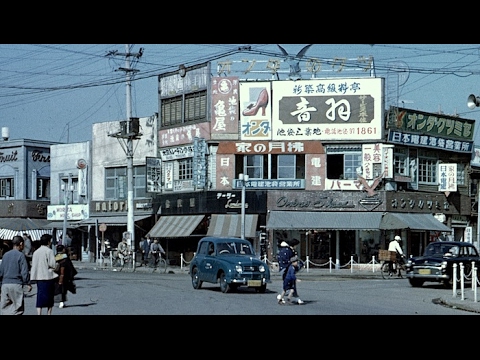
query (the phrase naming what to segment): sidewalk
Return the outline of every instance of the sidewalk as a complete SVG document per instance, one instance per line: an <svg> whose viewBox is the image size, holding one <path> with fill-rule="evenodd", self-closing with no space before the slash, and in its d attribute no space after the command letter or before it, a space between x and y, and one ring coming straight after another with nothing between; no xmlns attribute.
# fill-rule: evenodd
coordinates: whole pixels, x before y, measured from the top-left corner
<svg viewBox="0 0 480 360"><path fill-rule="evenodd" d="M340 278L373 279L381 280L381 276L378 270L373 271L372 266L361 269L357 269L355 265L354 269L346 268L335 269L314 267L315 268L304 269L298 274L299 278L315 280L315 278L336 277ZM438 299L431 299L436 303L467 311L474 313L480 313L480 287L477 291L477 301L475 302L475 295L471 288L472 287L464 288L464 296L462 301L460 289L457 289L457 296L453 298L453 290L447 291L445 295ZM108 271L137 272L162 274L163 270L142 266L136 266L134 270L131 268L111 267L108 262L103 264L94 262L73 261L74 266L78 269L82 269ZM184 275L189 275L189 265L184 265L183 267L177 266L167 266L166 273ZM272 271L270 276L273 280L281 278L280 272Z"/></svg>

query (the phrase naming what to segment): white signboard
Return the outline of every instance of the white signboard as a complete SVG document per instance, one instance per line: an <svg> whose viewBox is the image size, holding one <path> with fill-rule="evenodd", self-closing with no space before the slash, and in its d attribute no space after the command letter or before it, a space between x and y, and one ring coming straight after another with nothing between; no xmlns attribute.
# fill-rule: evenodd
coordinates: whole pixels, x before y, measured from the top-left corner
<svg viewBox="0 0 480 360"><path fill-rule="evenodd" d="M319 140L323 141L334 140L383 140L383 100L384 83L382 78L330 78L328 79L320 79L289 81L272 81L272 132L273 140Z"/></svg>
<svg viewBox="0 0 480 360"><path fill-rule="evenodd" d="M444 192L453 192L457 191L457 163L443 163L439 165L438 177L439 185L439 191Z"/></svg>
<svg viewBox="0 0 480 360"><path fill-rule="evenodd" d="M466 227L464 233L464 241L467 242L472 243L473 238L473 234L472 227Z"/></svg>

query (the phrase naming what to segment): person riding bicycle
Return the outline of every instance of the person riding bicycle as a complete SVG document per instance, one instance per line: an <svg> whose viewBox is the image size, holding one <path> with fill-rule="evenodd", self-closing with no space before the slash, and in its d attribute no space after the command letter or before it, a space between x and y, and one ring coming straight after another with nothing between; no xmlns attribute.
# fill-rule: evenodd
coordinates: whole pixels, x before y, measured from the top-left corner
<svg viewBox="0 0 480 360"><path fill-rule="evenodd" d="M396 235L394 239L395 240L390 241L388 248L388 251L393 252L395 252L397 260L398 265L403 265L405 256L401 247L401 244L402 240L400 236ZM390 274L394 274L395 273L395 269L393 267L393 261L389 261L389 268ZM400 266L398 266L398 271L397 275L400 276Z"/></svg>
<svg viewBox="0 0 480 360"><path fill-rule="evenodd" d="M165 252L163 248L160 244L158 239L154 239L154 242L150 245L150 249L151 259L155 268L157 267L160 260L160 256L161 254L165 255Z"/></svg>

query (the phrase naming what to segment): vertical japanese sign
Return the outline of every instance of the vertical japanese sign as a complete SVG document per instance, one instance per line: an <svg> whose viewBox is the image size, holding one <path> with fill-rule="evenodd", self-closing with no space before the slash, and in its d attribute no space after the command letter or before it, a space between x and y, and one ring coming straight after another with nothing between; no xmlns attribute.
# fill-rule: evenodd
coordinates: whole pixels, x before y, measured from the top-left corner
<svg viewBox="0 0 480 360"><path fill-rule="evenodd" d="M271 125L272 121L271 106L271 87L270 82L242 82L240 85L240 111L241 140L272 140L272 130Z"/></svg>
<svg viewBox="0 0 480 360"><path fill-rule="evenodd" d="M439 164L439 180L438 178L439 184L439 191L444 192L453 192L457 191L457 163L445 164L441 163L443 164Z"/></svg>
<svg viewBox="0 0 480 360"><path fill-rule="evenodd" d="M162 188L161 187L161 167L162 163L160 158L152 157L146 157L146 192L151 193L160 193Z"/></svg>
<svg viewBox="0 0 480 360"><path fill-rule="evenodd" d="M238 77L212 77L212 110L211 133L213 139L222 138L221 134L238 134L238 128L239 110L238 101L239 94Z"/></svg>
<svg viewBox="0 0 480 360"><path fill-rule="evenodd" d="M193 179L195 188L205 188L206 182L206 171L207 165L206 161L207 145L205 139L197 138L197 136L194 140L194 146L193 169Z"/></svg>
<svg viewBox="0 0 480 360"><path fill-rule="evenodd" d="M363 173L363 177L368 180L371 180L378 177L382 175L381 166L379 171L375 172L374 169L374 164L382 164L382 144L377 143L375 144L363 144L362 149L362 157Z"/></svg>
<svg viewBox="0 0 480 360"><path fill-rule="evenodd" d="M388 179L390 179L394 178L393 153L393 145L389 145L383 144L382 147L383 154L382 165L384 172L384 177Z"/></svg>
<svg viewBox="0 0 480 360"><path fill-rule="evenodd" d="M165 189L172 190L173 188L173 162L165 162Z"/></svg>
<svg viewBox="0 0 480 360"><path fill-rule="evenodd" d="M467 226L464 231L464 241L470 243L472 243L473 237L473 230L471 226Z"/></svg>

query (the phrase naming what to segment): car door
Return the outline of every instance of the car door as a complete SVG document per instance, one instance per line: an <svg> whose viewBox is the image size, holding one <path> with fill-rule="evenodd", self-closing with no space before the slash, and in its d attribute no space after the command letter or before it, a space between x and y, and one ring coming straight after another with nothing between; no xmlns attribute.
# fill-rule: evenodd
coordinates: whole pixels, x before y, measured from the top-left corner
<svg viewBox="0 0 480 360"><path fill-rule="evenodd" d="M200 264L201 272L201 277L203 281L212 283L216 283L216 266L217 268L216 261L216 251L214 242L208 241L205 246L206 251L202 259Z"/></svg>

